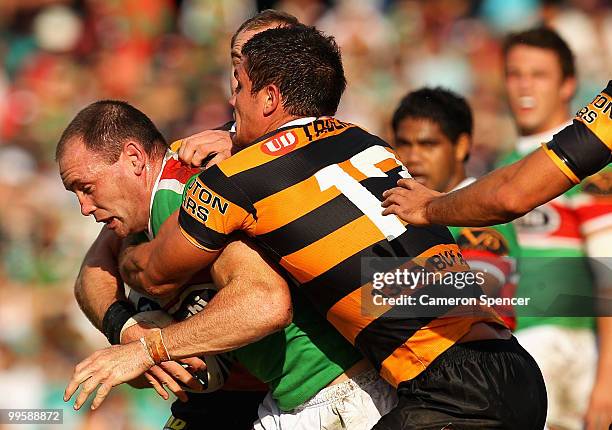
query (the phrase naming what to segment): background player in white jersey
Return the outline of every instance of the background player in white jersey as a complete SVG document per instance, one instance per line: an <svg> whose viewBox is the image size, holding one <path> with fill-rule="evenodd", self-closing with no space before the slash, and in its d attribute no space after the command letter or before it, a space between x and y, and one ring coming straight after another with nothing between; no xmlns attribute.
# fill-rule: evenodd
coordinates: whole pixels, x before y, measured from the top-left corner
<svg viewBox="0 0 612 430"><path fill-rule="evenodd" d="M612 235L612 206L582 185L538 208L514 222L524 257L523 272L519 293L538 295L538 284L557 289L561 293L590 296L594 281L586 260L579 257L612 255L611 239ZM510 105L520 136L515 149L502 163L506 164L524 157L571 123L570 104L576 85L573 56L568 46L553 30L538 28L509 36L505 45L505 64L506 88ZM603 355L598 369L592 317L566 318L564 310L558 310L558 317L539 318L534 310L531 315L524 318L519 315L517 337L540 365L547 385L549 404L548 424L551 428L578 429L582 428L596 372L599 376L592 398L592 414L600 414L599 406L612 386L612 355ZM601 318L598 322L604 349L612 338L608 319ZM541 275L549 263L556 273ZM609 175L610 171L605 170L597 175ZM611 190L597 190L609 194ZM591 416L590 420L597 420L597 416ZM553 262L548 259L559 257Z"/></svg>

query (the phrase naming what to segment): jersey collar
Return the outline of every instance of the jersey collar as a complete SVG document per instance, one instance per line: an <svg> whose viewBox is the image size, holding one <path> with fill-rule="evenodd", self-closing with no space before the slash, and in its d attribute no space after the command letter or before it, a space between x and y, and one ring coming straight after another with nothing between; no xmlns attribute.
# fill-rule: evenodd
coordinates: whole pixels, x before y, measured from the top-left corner
<svg viewBox="0 0 612 430"><path fill-rule="evenodd" d="M467 177L453 188L451 191L451 192L465 187L471 184L476 181L476 178L472 177Z"/></svg>
<svg viewBox="0 0 612 430"><path fill-rule="evenodd" d="M158 189L162 174L166 166L167 162L170 158L177 158L177 153L169 149L168 149L165 154L161 165L160 170L153 187L151 192L149 209L148 218L148 227L146 233L147 237L152 240L154 236L152 230L151 221L152 213L152 209L155 195Z"/></svg>

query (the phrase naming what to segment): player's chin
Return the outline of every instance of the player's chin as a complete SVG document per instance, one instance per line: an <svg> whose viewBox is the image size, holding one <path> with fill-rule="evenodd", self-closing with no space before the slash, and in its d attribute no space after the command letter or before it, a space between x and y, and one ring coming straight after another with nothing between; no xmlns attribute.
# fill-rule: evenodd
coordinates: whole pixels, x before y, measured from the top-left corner
<svg viewBox="0 0 612 430"><path fill-rule="evenodd" d="M107 228L108 228L114 232L118 237L123 238L127 237L127 236L131 233L129 227L118 219L114 217L113 221L107 224Z"/></svg>

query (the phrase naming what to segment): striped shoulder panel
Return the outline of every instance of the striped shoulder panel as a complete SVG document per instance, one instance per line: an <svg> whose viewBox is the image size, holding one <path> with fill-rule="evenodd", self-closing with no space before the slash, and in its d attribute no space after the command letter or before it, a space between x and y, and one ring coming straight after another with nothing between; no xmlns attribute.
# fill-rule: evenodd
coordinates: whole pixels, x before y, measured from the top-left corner
<svg viewBox="0 0 612 430"><path fill-rule="evenodd" d="M148 233L151 237L154 237L165 220L176 210L180 207L182 196L186 183L193 177L202 171L199 169L190 167L179 161L175 152L168 151L163 167L158 180L155 186L151 204L149 225L150 229Z"/></svg>
<svg viewBox="0 0 612 430"><path fill-rule="evenodd" d="M255 223L255 211L249 199L239 188L235 187L218 166L214 166L201 173L195 180L190 182L185 193L179 214L179 225L186 238L197 247L213 251L221 249L227 242L230 234L237 230L243 230L248 234Z"/></svg>

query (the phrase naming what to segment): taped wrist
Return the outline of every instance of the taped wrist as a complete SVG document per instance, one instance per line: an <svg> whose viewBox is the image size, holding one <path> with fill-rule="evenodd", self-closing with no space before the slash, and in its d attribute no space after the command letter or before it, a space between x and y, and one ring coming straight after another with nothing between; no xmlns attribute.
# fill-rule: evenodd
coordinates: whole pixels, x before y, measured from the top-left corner
<svg viewBox="0 0 612 430"><path fill-rule="evenodd" d="M111 345L116 345L120 343L120 338L121 330L124 325L131 317L137 313L131 303L123 300L118 300L109 307L104 316L102 324L102 332L107 338Z"/></svg>
<svg viewBox="0 0 612 430"><path fill-rule="evenodd" d="M161 329L157 328L148 332L141 342L145 345L148 353L153 362L157 365L165 361L170 361L170 356L163 340L162 333Z"/></svg>

